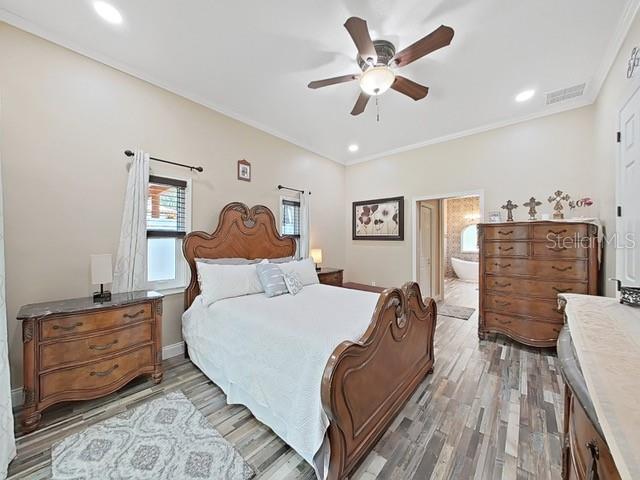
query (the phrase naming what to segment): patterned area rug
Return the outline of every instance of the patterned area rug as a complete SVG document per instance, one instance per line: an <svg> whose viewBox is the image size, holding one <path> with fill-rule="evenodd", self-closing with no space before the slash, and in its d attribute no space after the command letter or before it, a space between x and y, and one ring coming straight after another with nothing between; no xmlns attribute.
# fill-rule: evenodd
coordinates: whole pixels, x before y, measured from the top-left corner
<svg viewBox="0 0 640 480"><path fill-rule="evenodd" d="M437 312L438 316L444 316L456 318L464 320L468 320L476 310L473 308L451 305L444 303L439 303L437 306Z"/></svg>
<svg viewBox="0 0 640 480"><path fill-rule="evenodd" d="M54 480L107 479L111 480L126 479L185 479L248 480L254 476L253 470L233 447L209 424L207 420L181 392L172 392L163 397L144 404L92 426L79 433L70 436L52 447L52 471Z"/></svg>

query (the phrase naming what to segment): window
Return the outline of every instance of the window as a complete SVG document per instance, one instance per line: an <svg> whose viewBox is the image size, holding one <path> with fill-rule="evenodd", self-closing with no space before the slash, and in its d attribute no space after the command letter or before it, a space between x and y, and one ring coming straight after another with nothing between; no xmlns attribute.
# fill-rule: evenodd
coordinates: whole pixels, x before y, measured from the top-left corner
<svg viewBox="0 0 640 480"><path fill-rule="evenodd" d="M461 233L461 252L466 253L474 253L479 252L477 236L477 224L471 224L464 227Z"/></svg>
<svg viewBox="0 0 640 480"><path fill-rule="evenodd" d="M164 177L150 176L148 193L146 218L147 222L147 280L150 288L165 289L185 287L187 278L187 265L182 254L182 241L189 227L190 202L189 185L187 181Z"/></svg>
<svg viewBox="0 0 640 480"><path fill-rule="evenodd" d="M290 198L283 198L281 200L281 234L287 236L299 238L300 236L300 202Z"/></svg>

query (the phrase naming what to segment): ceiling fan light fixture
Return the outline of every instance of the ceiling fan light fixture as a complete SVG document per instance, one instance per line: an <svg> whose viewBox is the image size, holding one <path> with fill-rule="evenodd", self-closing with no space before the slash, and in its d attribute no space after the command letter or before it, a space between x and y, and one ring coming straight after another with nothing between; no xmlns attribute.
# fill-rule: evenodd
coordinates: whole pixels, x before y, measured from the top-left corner
<svg viewBox="0 0 640 480"><path fill-rule="evenodd" d="M380 95L387 91L391 87L395 80L395 73L387 66L375 66L367 69L360 77L360 87L363 92L371 96Z"/></svg>

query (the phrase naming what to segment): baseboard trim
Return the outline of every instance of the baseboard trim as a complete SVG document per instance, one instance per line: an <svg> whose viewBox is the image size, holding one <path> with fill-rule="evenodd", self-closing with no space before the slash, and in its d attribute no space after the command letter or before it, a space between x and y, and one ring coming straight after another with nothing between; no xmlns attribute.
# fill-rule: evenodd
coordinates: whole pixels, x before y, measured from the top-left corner
<svg viewBox="0 0 640 480"><path fill-rule="evenodd" d="M164 360L184 354L184 342L181 341L177 343L165 346L162 349L162 356L163 360ZM24 399L23 390L22 386L11 390L11 399L13 408L16 408L22 406Z"/></svg>
<svg viewBox="0 0 640 480"><path fill-rule="evenodd" d="M184 353L184 342L183 341L170 345L164 346L162 350L162 356L163 360L185 354Z"/></svg>

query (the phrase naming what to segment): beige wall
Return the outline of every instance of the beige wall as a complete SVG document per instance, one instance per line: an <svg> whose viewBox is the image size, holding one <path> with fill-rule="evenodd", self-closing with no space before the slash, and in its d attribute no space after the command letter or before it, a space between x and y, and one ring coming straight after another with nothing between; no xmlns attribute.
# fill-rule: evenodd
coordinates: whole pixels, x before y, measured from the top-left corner
<svg viewBox="0 0 640 480"><path fill-rule="evenodd" d="M608 235L615 233L616 209L615 186L616 162L618 154L618 145L615 140L615 135L619 125L619 112L635 90L640 87L640 70L637 70L633 79L626 79L627 67L631 52L634 47L640 46L640 16L637 16L633 23L625 40L615 60L594 107L594 115L595 151L593 169L594 178L596 178L596 197L600 203L600 215ZM605 279L615 277L615 242L607 245L604 253L605 267L601 275L606 288L606 294L612 297L615 293L615 285Z"/></svg>
<svg viewBox="0 0 640 480"><path fill-rule="evenodd" d="M375 282L382 286L398 286L412 278L412 198L416 197L474 191L484 189L484 213L498 209L508 198L521 205L532 195L542 200L559 188L576 197L590 195L598 201L590 168L593 163L593 107L586 107L491 131L347 167L346 174L346 209L352 201L400 195L405 195L405 241L399 242L347 241L347 276L349 280L365 283ZM527 208L521 207L515 211L515 219L527 219ZM552 207L546 202L538 209L540 213L552 213Z"/></svg>
<svg viewBox="0 0 640 480"><path fill-rule="evenodd" d="M456 277L452 267L451 258L454 257L469 261L479 261L479 253L461 252L461 235L463 228L469 225L478 223L480 212L480 199L476 196L471 197L453 198L444 200L445 210L446 235L445 240L445 277Z"/></svg>
<svg viewBox="0 0 640 480"><path fill-rule="evenodd" d="M0 22L0 152L3 164L7 289L12 386L21 386L21 334L15 316L21 304L88 295L92 290L89 274L89 254L116 252L128 166L122 150L138 146L162 158L204 166L204 174L190 174L189 170L152 163L153 173L193 178L193 229L213 230L220 210L229 201L241 201L250 205L260 203L277 210L279 194L275 187L278 183L312 190L312 246L322 247L326 265L345 265L344 167L168 92ZM165 298L163 344L180 342L181 294ZM252 164L252 183L236 181L236 160L246 157Z"/></svg>

